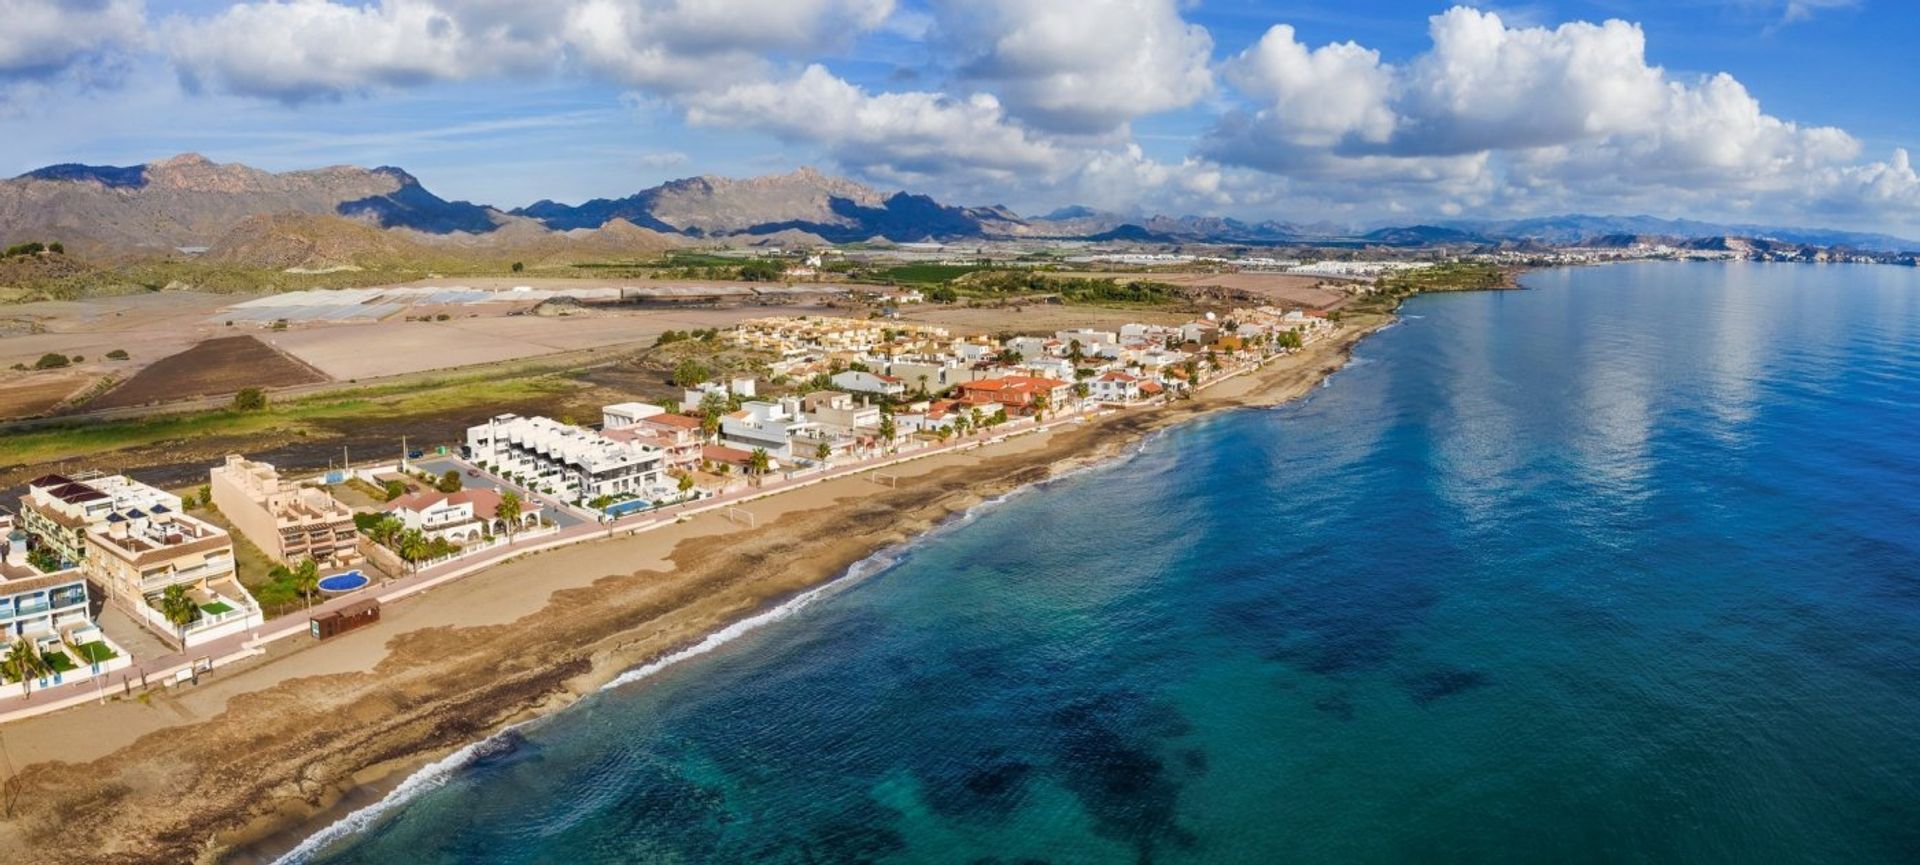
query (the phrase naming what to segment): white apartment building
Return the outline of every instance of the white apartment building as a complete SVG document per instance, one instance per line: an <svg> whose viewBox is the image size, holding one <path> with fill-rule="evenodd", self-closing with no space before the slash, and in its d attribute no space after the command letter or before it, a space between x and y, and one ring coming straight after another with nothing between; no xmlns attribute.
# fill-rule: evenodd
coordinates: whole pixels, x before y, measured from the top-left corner
<svg viewBox="0 0 1920 865"><path fill-rule="evenodd" d="M790 460L795 457L793 447L795 438L817 438L819 426L802 415L798 399L787 398L777 402L751 401L744 404L741 410L722 418L720 436L721 444L746 450L764 449L773 457Z"/></svg>
<svg viewBox="0 0 1920 865"><path fill-rule="evenodd" d="M601 496L640 495L661 484L663 457L659 449L637 441L620 441L581 427L561 423L549 418L502 414L469 429L466 448L469 458L539 489L572 501L587 501Z"/></svg>

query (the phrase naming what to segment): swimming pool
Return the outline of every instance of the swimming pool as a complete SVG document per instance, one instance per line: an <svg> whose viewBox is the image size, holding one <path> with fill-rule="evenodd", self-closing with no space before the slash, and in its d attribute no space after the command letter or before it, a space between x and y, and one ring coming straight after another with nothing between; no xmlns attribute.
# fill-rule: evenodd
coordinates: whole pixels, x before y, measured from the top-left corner
<svg viewBox="0 0 1920 865"><path fill-rule="evenodd" d="M371 580L358 570L354 570L325 577L318 582L318 588L324 593L344 593L365 587Z"/></svg>

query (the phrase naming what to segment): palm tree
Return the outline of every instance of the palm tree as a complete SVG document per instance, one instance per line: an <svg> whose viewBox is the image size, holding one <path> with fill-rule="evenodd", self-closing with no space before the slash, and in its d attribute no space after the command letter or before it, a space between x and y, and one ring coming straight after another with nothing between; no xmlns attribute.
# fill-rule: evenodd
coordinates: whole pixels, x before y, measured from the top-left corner
<svg viewBox="0 0 1920 865"><path fill-rule="evenodd" d="M30 692L32 680L50 673L51 669L37 648L23 636L10 645L4 660L0 660L0 670L7 676L18 680L23 690L23 697Z"/></svg>
<svg viewBox="0 0 1920 865"><path fill-rule="evenodd" d="M748 460L748 470L755 474L762 475L769 471L771 461L769 453L763 448L755 448Z"/></svg>
<svg viewBox="0 0 1920 865"><path fill-rule="evenodd" d="M831 457L832 451L831 445L825 441L821 441L816 448L816 457L818 461L824 463Z"/></svg>
<svg viewBox="0 0 1920 865"><path fill-rule="evenodd" d="M306 607L310 613L312 596L319 588L318 564L313 558L305 558L291 572L292 587L306 599Z"/></svg>
<svg viewBox="0 0 1920 865"><path fill-rule="evenodd" d="M877 430L885 448L891 449L897 432L897 428L891 412L883 410Z"/></svg>
<svg viewBox="0 0 1920 865"><path fill-rule="evenodd" d="M1032 406L1034 413L1036 423L1044 422L1046 410L1049 408L1050 402L1048 395L1044 394L1036 394L1032 401Z"/></svg>
<svg viewBox="0 0 1920 865"><path fill-rule="evenodd" d="M398 541L401 557L411 563L415 563L427 557L430 548L427 540L423 532L417 529L408 529L402 533Z"/></svg>
<svg viewBox="0 0 1920 865"><path fill-rule="evenodd" d="M494 511L494 516L503 522L510 541L516 529L523 509L521 500L517 493L512 491L508 491L503 494Z"/></svg>
<svg viewBox="0 0 1920 865"><path fill-rule="evenodd" d="M954 432L963 438L971 425L967 413L956 412L951 425Z"/></svg>
<svg viewBox="0 0 1920 865"><path fill-rule="evenodd" d="M183 648L186 646L185 631L187 626L199 616L199 607L188 594L185 585L173 585L166 588L163 593L159 608L166 620L176 628Z"/></svg>

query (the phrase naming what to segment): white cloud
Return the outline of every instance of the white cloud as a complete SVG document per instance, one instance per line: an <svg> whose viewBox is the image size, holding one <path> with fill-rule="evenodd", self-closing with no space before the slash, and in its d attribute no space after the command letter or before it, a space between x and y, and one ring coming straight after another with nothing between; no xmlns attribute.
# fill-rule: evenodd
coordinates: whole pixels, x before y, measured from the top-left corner
<svg viewBox="0 0 1920 865"><path fill-rule="evenodd" d="M145 38L145 12L142 0L0 0L0 77L48 77L68 70L77 63L104 53L139 45Z"/></svg>
<svg viewBox="0 0 1920 865"><path fill-rule="evenodd" d="M386 87L559 70L570 59L593 73L625 85L663 92L680 92L763 76L769 56L783 51L812 52L844 44L852 35L880 26L891 12L893 0L571 0L550 4L505 0L383 0L368 6L328 0L263 0L233 5L211 18L171 18L166 29L169 51L188 84L291 102L348 95Z"/></svg>
<svg viewBox="0 0 1920 865"><path fill-rule="evenodd" d="M1765 113L1757 99L1729 74L1683 79L1647 62L1644 31L1628 22L1570 23L1551 28L1510 26L1492 12L1457 6L1430 19L1431 49L1396 67L1353 42L1308 49L1286 25L1273 27L1256 45L1225 63L1226 77L1253 105L1224 115L1201 144L1201 152L1222 162L1285 175L1295 189L1366 191L1349 186L1370 176L1410 194L1426 184L1433 209L1490 207L1515 211L1640 203L1670 212L1678 205L1727 211L1788 207L1817 201L1837 207L1837 196L1849 190L1860 206L1889 206L1903 195L1900 163L1856 164L1860 144L1839 128L1802 126Z"/></svg>
<svg viewBox="0 0 1920 865"><path fill-rule="evenodd" d="M625 85L674 92L713 88L727 83L767 77L767 56L784 52L814 53L845 45L855 35L879 28L894 10L892 0L650 0L586 0L572 5L565 13L564 37L586 68Z"/></svg>
<svg viewBox="0 0 1920 865"><path fill-rule="evenodd" d="M958 99L931 92L870 93L839 78L816 63L793 79L739 84L689 103L686 112L689 122L700 125L758 129L786 140L818 143L843 165L879 175L898 178L976 174L1006 179L1055 171L1061 152L1008 121L997 98L985 93Z"/></svg>
<svg viewBox="0 0 1920 865"><path fill-rule="evenodd" d="M1106 133L1140 116L1190 105L1212 91L1210 60L1212 40L1205 28L1183 21L1173 0L952 0L939 4L940 26L965 79L994 86L1013 115L1044 130L1075 134Z"/></svg>

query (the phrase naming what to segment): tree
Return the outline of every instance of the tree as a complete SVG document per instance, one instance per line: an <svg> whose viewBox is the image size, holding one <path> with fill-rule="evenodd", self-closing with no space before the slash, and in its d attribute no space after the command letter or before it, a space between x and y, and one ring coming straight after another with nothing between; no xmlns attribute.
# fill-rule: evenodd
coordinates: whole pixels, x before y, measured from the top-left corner
<svg viewBox="0 0 1920 865"><path fill-rule="evenodd" d="M494 516L503 523L510 540L517 529L523 508L522 500L517 492L507 491L501 497L494 511Z"/></svg>
<svg viewBox="0 0 1920 865"><path fill-rule="evenodd" d="M716 392L710 392L703 397L699 409L701 417L701 430L710 439L720 431L722 418L733 408L726 397Z"/></svg>
<svg viewBox="0 0 1920 865"><path fill-rule="evenodd" d="M126 360L130 358L129 353L123 349L115 349L107 352L106 357L111 360Z"/></svg>
<svg viewBox="0 0 1920 865"><path fill-rule="evenodd" d="M52 353L45 353L34 363L34 368L41 370L63 368L70 365L68 357L62 354Z"/></svg>
<svg viewBox="0 0 1920 865"><path fill-rule="evenodd" d="M684 474L680 476L678 484L678 490L683 494L691 492L695 486L695 481L691 474Z"/></svg>
<svg viewBox="0 0 1920 865"><path fill-rule="evenodd" d="M883 409L878 427L878 433L884 445L890 447L893 443L897 433L897 429L892 412Z"/></svg>
<svg viewBox="0 0 1920 865"><path fill-rule="evenodd" d="M1036 421L1036 423L1044 421L1045 413L1050 406L1050 400L1048 395L1044 394L1036 394L1032 402L1032 407Z"/></svg>
<svg viewBox="0 0 1920 865"><path fill-rule="evenodd" d="M832 449L828 442L822 441L817 445L815 455L817 460L824 462L830 458L832 453Z"/></svg>
<svg viewBox="0 0 1920 865"><path fill-rule="evenodd" d="M428 557L429 545L427 538L421 530L408 528L400 532L394 541L395 552L408 564L415 564Z"/></svg>
<svg viewBox="0 0 1920 865"><path fill-rule="evenodd" d="M511 269L512 272L517 273L524 271L525 267L523 262L512 262Z"/></svg>
<svg viewBox="0 0 1920 865"><path fill-rule="evenodd" d="M677 365L673 374L673 383L683 388L691 387L707 380L711 377L711 371L695 359L689 358L683 360Z"/></svg>
<svg viewBox="0 0 1920 865"><path fill-rule="evenodd" d="M407 490L407 486L404 482L397 479L393 479L384 482L384 494L387 501L392 501L406 494Z"/></svg>
<svg viewBox="0 0 1920 865"><path fill-rule="evenodd" d="M956 412L951 425L953 432L958 435L964 437L970 427L971 423L968 414L961 412Z"/></svg>
<svg viewBox="0 0 1920 865"><path fill-rule="evenodd" d="M21 685L23 697L30 693L32 680L49 674L51 670L45 659L30 641L23 637L10 644L4 660L0 660L0 669L8 677L18 680Z"/></svg>
<svg viewBox="0 0 1920 865"><path fill-rule="evenodd" d="M459 472L454 469L448 469L441 477L436 484L436 489L443 493L452 493L459 492L464 486Z"/></svg>
<svg viewBox="0 0 1920 865"><path fill-rule="evenodd" d="M1078 339L1072 339L1069 344L1068 358L1077 367L1080 362L1085 356L1082 344Z"/></svg>
<svg viewBox="0 0 1920 865"><path fill-rule="evenodd" d="M239 411L258 411L263 410L267 407L268 401L265 393L260 387L246 387L236 393L232 402L232 409Z"/></svg>
<svg viewBox="0 0 1920 865"><path fill-rule="evenodd" d="M758 475L765 475L771 469L771 458L768 452L763 448L755 448L749 458L747 467L751 473Z"/></svg>
<svg viewBox="0 0 1920 865"><path fill-rule="evenodd" d="M199 607L188 594L185 585L172 585L164 590L159 607L164 618L176 628L182 647L186 645L185 630L199 615Z"/></svg>
<svg viewBox="0 0 1920 865"><path fill-rule="evenodd" d="M318 562L311 558L303 558L297 566L291 570L289 579L293 588L307 600L307 608L310 612L312 596L319 588Z"/></svg>

